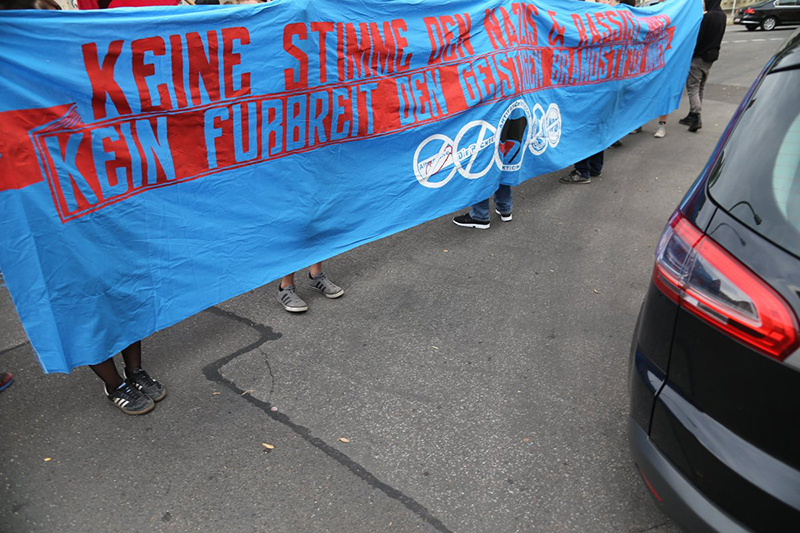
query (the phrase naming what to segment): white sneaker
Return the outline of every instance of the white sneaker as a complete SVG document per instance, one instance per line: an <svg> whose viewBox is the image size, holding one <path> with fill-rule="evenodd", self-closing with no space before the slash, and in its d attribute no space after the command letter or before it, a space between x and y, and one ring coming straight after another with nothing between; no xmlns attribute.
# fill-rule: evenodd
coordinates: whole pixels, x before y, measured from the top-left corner
<svg viewBox="0 0 800 533"><path fill-rule="evenodd" d="M511 212L507 213L509 214L504 214L500 212L496 207L495 209L495 213L498 214L503 222L508 222L512 221L513 217Z"/></svg>
<svg viewBox="0 0 800 533"><path fill-rule="evenodd" d="M661 138L665 137L666 133L666 125L662 123L659 123L656 132L654 133L654 137L657 138Z"/></svg>

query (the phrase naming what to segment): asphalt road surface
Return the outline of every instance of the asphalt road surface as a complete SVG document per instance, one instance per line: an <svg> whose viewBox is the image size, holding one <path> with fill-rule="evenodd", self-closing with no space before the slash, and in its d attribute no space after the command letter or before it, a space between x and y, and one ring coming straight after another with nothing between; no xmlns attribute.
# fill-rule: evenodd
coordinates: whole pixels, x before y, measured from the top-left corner
<svg viewBox="0 0 800 533"><path fill-rule="evenodd" d="M521 532L672 532L678 529L657 509L630 459L626 438L628 350L636 315L651 273L654 247L666 221L706 161L741 97L771 54L793 30L746 32L740 27L729 27L721 59L712 67L700 133L688 133L676 120L687 113L686 99L671 117L666 138L653 139L654 121L607 153L603 176L586 186L560 185L555 174L532 179L515 189L514 222L493 221L489 231L458 228L446 216L327 261L326 272L348 292L340 301L308 294L311 311L298 317L282 311L275 299L275 282L217 306L144 340L146 367L169 387L169 397L144 418L123 416L103 398L100 382L86 367L68 375L42 375L5 289L0 287L0 368L17 374L16 382L0 397L0 530L9 532L202 531L248 532L387 531Z"/></svg>

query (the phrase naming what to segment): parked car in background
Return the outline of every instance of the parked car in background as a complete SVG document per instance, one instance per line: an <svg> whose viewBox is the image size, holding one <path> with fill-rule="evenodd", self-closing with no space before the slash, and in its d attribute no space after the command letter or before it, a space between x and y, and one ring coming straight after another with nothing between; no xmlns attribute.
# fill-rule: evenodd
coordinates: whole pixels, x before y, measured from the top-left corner
<svg viewBox="0 0 800 533"><path fill-rule="evenodd" d="M629 439L633 456L644 483L662 510L687 532L800 531L800 251L800 33L798 29L769 62L741 103L704 169L668 223L657 249L652 277L635 329L630 358L630 396Z"/></svg>
<svg viewBox="0 0 800 533"><path fill-rule="evenodd" d="M759 27L766 31L770 31L779 25L785 25L800 24L800 0L771 0L737 10L734 20L734 24L743 24L748 30L752 31Z"/></svg>

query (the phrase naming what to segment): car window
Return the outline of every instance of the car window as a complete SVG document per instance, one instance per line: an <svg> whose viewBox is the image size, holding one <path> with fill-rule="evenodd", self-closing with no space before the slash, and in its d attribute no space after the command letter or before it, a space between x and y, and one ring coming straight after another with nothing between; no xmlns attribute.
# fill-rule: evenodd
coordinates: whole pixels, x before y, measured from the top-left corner
<svg viewBox="0 0 800 533"><path fill-rule="evenodd" d="M732 216L758 233L800 258L800 97L797 89L800 85L800 69L771 73L765 78L736 125L709 179L709 193L713 200Z"/></svg>

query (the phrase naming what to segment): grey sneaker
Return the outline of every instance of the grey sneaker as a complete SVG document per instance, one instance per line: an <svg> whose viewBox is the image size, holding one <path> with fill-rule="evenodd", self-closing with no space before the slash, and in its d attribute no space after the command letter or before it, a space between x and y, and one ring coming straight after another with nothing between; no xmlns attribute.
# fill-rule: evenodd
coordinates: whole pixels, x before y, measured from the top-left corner
<svg viewBox="0 0 800 533"><path fill-rule="evenodd" d="M325 273L321 273L314 277L309 276L309 286L313 289L323 293L328 298L333 299L341 297L344 293L343 289L326 278Z"/></svg>
<svg viewBox="0 0 800 533"><path fill-rule="evenodd" d="M296 288L293 284L284 288L278 288L278 300L283 306L286 311L294 313L300 313L308 310L308 306L305 301L296 294Z"/></svg>
<svg viewBox="0 0 800 533"><path fill-rule="evenodd" d="M127 382L124 381L120 386L110 393L106 390L107 399L126 414L133 415L139 415L147 413L154 409L155 403L152 399L133 387Z"/></svg>
<svg viewBox="0 0 800 533"><path fill-rule="evenodd" d="M654 135L655 138L661 138L665 137L666 133L666 124L664 123L659 122L658 127Z"/></svg>
<svg viewBox="0 0 800 533"><path fill-rule="evenodd" d="M147 372L140 368L132 371L130 376L127 375L127 369L123 371L125 379L130 385L150 398L155 402L160 401L166 397L167 391L165 387L159 382L149 376Z"/></svg>
<svg viewBox="0 0 800 533"><path fill-rule="evenodd" d="M581 175L577 170L573 170L570 174L564 176L559 179L559 182L567 184L586 184L591 183L591 177Z"/></svg>

